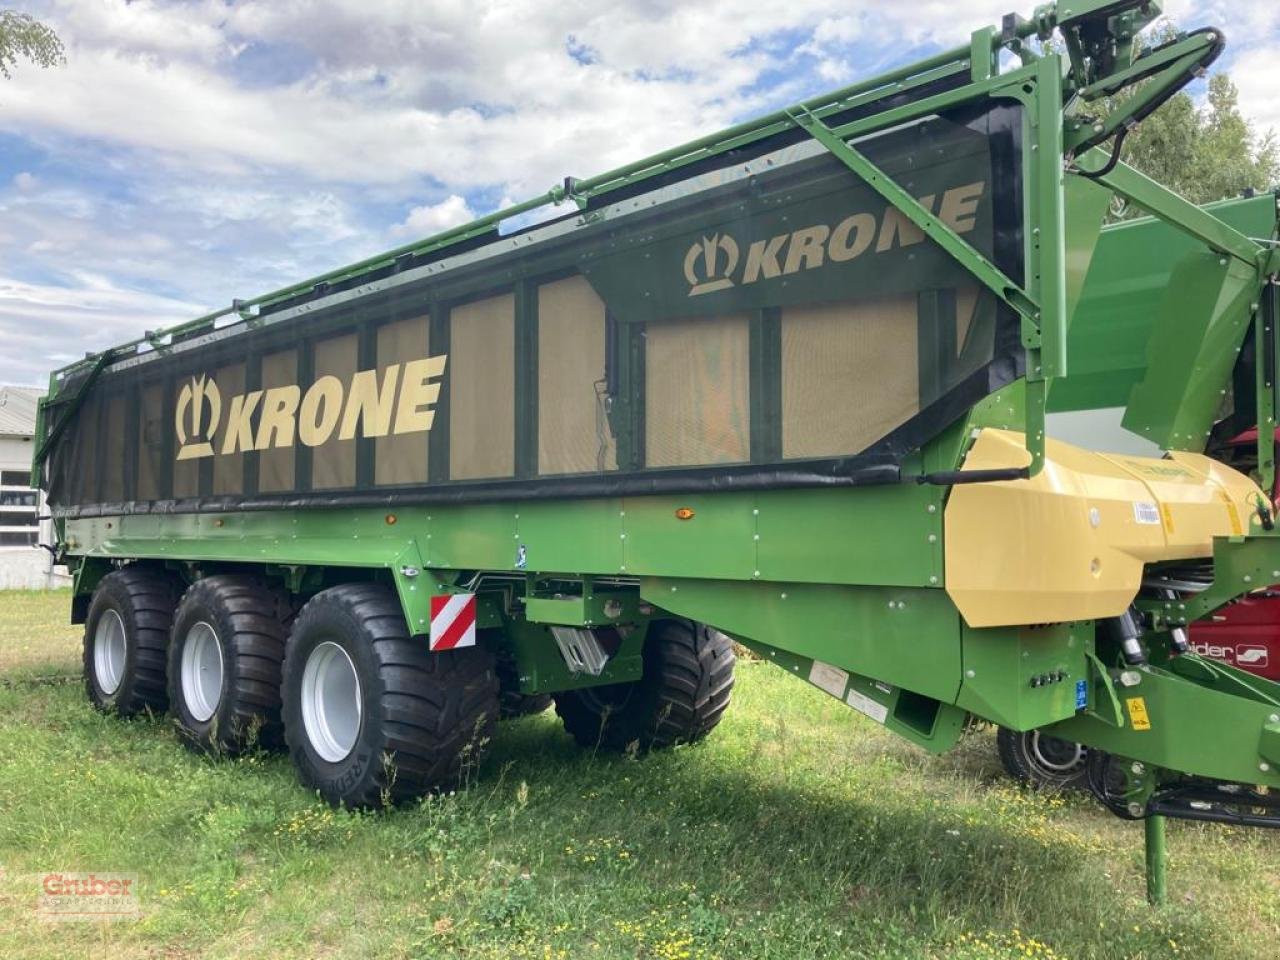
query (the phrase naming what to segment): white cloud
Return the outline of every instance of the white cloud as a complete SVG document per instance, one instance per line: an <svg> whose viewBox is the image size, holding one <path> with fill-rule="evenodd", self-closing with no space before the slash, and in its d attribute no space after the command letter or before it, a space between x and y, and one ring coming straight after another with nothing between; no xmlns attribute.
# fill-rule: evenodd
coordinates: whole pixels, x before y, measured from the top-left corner
<svg viewBox="0 0 1280 960"><path fill-rule="evenodd" d="M1238 58L1232 71L1232 78L1240 94L1240 106L1242 114L1253 122L1256 133L1265 134L1269 128L1280 135L1280 72L1276 68L1277 53L1274 48L1260 47L1245 54Z"/></svg>
<svg viewBox="0 0 1280 960"><path fill-rule="evenodd" d="M476 218L476 214L464 198L455 193L436 204L416 206L410 211L405 220L392 229L392 234L399 237L424 238L470 221Z"/></svg>
<svg viewBox="0 0 1280 960"><path fill-rule="evenodd" d="M0 356L0 383L42 386L49 371L89 352L138 337L144 329L164 327L194 316L199 306L182 300L118 287L108 278L88 272L67 276L67 285L39 284L0 275L0 328L3 332L6 350Z"/></svg>
<svg viewBox="0 0 1280 960"><path fill-rule="evenodd" d="M910 42L959 41L967 28L993 19L1003 7L992 0L926 3L926 9L804 0L778 5L745 0L716 0L696 5L674 2L413 3L406 0L261 0L235 4L123 4L116 0L105 6L59 3L53 14L70 47L66 69L22 72L7 88L0 110L0 126L13 132L69 134L154 151L191 169L248 173L263 166L346 183L401 183L426 175L456 191L503 183L520 194L541 192L568 172L583 176L680 142L749 114L777 91L754 92L754 83L806 53L758 45L779 30L813 32L817 48L846 43L869 22L871 35L893 34L899 51L904 30ZM264 88L242 82L231 67L261 45L283 44L281 56L314 57L316 66L301 79ZM569 37L593 52L593 63L581 64L568 51Z"/></svg>

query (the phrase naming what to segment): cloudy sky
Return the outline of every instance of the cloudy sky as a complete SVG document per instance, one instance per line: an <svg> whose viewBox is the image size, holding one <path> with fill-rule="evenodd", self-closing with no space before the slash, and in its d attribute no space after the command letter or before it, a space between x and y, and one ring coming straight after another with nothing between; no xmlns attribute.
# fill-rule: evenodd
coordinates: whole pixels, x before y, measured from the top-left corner
<svg viewBox="0 0 1280 960"><path fill-rule="evenodd" d="M886 3L869 0L620 0L172 0L54 0L17 5L56 27L67 47L68 65L45 71L22 64L0 87L0 383L41 385L50 369L95 350L420 237L544 190L568 174L586 176L795 100L962 42L971 30L1016 7L1029 15L1033 0L926 0ZM1280 4L1230 0L1167 0L1165 7L1185 28L1213 23L1226 29L1230 47L1217 68L1231 71L1254 123L1280 130Z"/></svg>

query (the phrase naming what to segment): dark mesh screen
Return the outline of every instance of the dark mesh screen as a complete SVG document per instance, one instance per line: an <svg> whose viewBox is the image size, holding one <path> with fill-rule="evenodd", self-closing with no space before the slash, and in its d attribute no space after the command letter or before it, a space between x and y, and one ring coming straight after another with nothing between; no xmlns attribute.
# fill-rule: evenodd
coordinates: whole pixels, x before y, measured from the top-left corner
<svg viewBox="0 0 1280 960"><path fill-rule="evenodd" d="M93 382L57 440L46 469L51 504L60 511L179 510L444 499L601 495L662 490L894 481L900 461L1018 370L1021 354L1016 319L951 259L830 155L803 143L661 188L586 219L574 229L531 231L485 258L470 254L395 284L369 283L328 307L323 297L272 306L252 325L231 326L160 353L120 359ZM961 117L937 118L857 144L864 153L1006 272L1021 277L1021 191L1017 108L1003 106Z"/></svg>

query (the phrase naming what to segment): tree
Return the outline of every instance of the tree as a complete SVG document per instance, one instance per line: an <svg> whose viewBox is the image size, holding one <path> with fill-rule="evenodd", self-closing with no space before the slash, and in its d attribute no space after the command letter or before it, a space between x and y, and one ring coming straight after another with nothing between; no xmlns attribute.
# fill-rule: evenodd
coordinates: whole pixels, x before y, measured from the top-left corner
<svg viewBox="0 0 1280 960"><path fill-rule="evenodd" d="M1193 202L1202 203L1233 196L1249 189L1262 191L1280 183L1280 151L1273 131L1259 137L1238 109L1238 91L1226 73L1217 73L1210 78L1206 105L1198 110L1188 94L1178 93L1142 123L1125 141L1124 161Z"/></svg>
<svg viewBox="0 0 1280 960"><path fill-rule="evenodd" d="M1124 162L1197 204L1240 195L1247 190L1263 191L1280 184L1280 148L1273 130L1258 136L1250 122L1239 112L1237 89L1225 71L1210 76L1206 101L1200 109L1186 92L1177 93L1133 130L1124 143ZM1178 38L1175 25L1165 24L1139 45L1156 46ZM1142 211L1128 208L1121 217L1138 216Z"/></svg>
<svg viewBox="0 0 1280 960"><path fill-rule="evenodd" d="M65 54L62 42L52 29L36 20L30 15L11 10L0 10L0 75L7 79L11 78L11 71L21 59L28 60L43 68L65 64Z"/></svg>

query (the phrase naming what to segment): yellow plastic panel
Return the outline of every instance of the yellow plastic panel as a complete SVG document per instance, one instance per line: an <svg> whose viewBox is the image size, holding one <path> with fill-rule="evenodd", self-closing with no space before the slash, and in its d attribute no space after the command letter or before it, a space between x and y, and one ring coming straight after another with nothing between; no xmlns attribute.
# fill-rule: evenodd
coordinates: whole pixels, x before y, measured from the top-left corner
<svg viewBox="0 0 1280 960"><path fill-rule="evenodd" d="M1246 477L1201 455L1181 454L1165 460L1095 454L1062 442L1046 440L1046 467L1033 479L957 485L950 494L945 513L946 590L970 626L981 627L1069 621L1115 616L1126 609L1138 592L1145 563L1212 556L1212 538L1244 533L1257 489ZM965 462L966 471L1024 466L1028 461L1022 434L988 428L979 435Z"/></svg>

